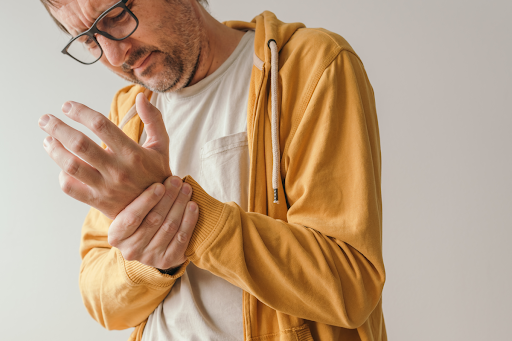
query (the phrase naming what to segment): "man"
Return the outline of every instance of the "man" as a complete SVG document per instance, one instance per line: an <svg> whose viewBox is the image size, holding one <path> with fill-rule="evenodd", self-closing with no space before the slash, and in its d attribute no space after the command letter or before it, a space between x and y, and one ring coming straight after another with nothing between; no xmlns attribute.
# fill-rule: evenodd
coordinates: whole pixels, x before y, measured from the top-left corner
<svg viewBox="0 0 512 341"><path fill-rule="evenodd" d="M137 84L123 89L114 98L109 119L76 102L66 102L62 108L68 117L87 126L105 142L104 149L50 114L41 117L39 124L50 136L45 141L45 149L63 170L60 177L63 192L93 207L85 221L82 233L80 286L85 305L92 316L107 329L136 328L130 340L386 340L381 297L385 276L382 257L380 172L381 164L378 127L373 92L359 57L342 37L322 29L306 29L301 23L283 24L269 11L258 16L250 23L234 21L220 24L195 0L42 0L60 27L74 37L63 51L84 65L99 61L125 79Z"/></svg>

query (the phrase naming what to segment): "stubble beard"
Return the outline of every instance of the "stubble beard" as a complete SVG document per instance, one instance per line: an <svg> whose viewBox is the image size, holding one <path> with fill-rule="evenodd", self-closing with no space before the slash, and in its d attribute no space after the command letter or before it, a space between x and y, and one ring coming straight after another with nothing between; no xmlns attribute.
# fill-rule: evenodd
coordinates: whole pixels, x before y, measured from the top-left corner
<svg viewBox="0 0 512 341"><path fill-rule="evenodd" d="M203 57L209 53L209 45L203 28L195 14L189 6L181 5L181 11L180 20L164 18L164 22L171 22L171 25L160 25L161 32L169 31L160 42L159 47L151 46L142 47L133 52L122 68L124 72L120 76L133 83L138 84L155 92L162 93L178 90L188 86L194 77ZM163 54L163 60L160 67L164 70L154 75L154 70L158 65L155 63L149 66L141 73L141 77L153 76L146 82L135 76L130 66L135 64L141 57L149 55L151 52L156 55ZM165 39L171 35L178 38L171 42Z"/></svg>

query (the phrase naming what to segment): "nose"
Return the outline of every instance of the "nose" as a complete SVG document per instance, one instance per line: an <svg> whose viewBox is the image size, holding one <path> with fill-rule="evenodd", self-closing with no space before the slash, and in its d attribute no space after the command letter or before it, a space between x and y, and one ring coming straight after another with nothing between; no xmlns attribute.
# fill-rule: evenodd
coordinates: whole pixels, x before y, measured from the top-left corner
<svg viewBox="0 0 512 341"><path fill-rule="evenodd" d="M111 40L103 36L99 35L96 38L101 46L102 47L104 56L112 66L119 67L124 63L127 55L127 53L131 46L129 42L129 38L121 41L117 41Z"/></svg>

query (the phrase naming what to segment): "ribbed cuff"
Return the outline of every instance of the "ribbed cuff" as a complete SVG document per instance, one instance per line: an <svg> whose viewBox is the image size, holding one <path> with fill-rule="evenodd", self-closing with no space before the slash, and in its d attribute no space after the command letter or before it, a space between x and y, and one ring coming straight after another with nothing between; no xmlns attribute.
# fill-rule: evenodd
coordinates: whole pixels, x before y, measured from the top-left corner
<svg viewBox="0 0 512 341"><path fill-rule="evenodd" d="M187 176L182 180L192 186L193 192L191 200L198 204L199 208L199 217L195 229L188 246L185 255L190 258L215 230L218 226L225 208L225 204L215 199L205 192L199 184L191 177Z"/></svg>
<svg viewBox="0 0 512 341"><path fill-rule="evenodd" d="M314 341L311 334L310 330L307 324L304 325L298 328L294 329L298 341Z"/></svg>
<svg viewBox="0 0 512 341"><path fill-rule="evenodd" d="M137 261L129 261L125 260L120 251L116 249L118 260L124 267L127 277L133 284L140 285L140 284L153 286L162 288L172 286L175 281L183 275L190 261L188 260L172 275L163 274L153 267L145 265Z"/></svg>

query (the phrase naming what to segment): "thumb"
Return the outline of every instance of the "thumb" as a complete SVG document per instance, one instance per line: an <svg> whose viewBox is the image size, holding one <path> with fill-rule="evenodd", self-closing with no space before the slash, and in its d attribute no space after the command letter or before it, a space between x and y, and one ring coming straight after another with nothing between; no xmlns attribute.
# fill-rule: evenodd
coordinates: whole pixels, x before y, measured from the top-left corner
<svg viewBox="0 0 512 341"><path fill-rule="evenodd" d="M144 127L146 131L147 137L143 147L164 151L168 149L169 139L167 131L160 111L148 101L145 95L141 91L136 98L136 109L139 116L144 124Z"/></svg>

